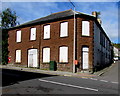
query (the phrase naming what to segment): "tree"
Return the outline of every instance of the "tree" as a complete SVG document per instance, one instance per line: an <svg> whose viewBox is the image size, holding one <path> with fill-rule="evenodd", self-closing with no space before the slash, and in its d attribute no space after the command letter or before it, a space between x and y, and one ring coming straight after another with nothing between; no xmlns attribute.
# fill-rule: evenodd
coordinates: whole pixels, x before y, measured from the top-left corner
<svg viewBox="0 0 120 96"><path fill-rule="evenodd" d="M8 29L17 25L18 24L20 23L18 22L17 21L18 16L17 18L16 13L17 12L10 10L12 9L8 8L6 9L0 13L1 20L1 24L0 28L2 31L2 57L1 56L0 59L2 58L2 63L1 61L0 63L3 64L7 64L8 62L8 36L9 38L8 33ZM0 43L1 45L1 41Z"/></svg>

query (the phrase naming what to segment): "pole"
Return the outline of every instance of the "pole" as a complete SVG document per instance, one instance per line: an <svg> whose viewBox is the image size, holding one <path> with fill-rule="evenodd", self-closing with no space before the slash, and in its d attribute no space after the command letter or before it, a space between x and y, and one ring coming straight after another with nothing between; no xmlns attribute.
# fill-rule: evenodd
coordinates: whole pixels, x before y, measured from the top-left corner
<svg viewBox="0 0 120 96"><path fill-rule="evenodd" d="M75 46L76 38L76 26L75 13L75 5L69 0L72 5L74 8L74 35L73 40L74 38L73 43L73 73L75 73L75 66L74 62L76 58L75 59L76 53L75 55L76 44Z"/></svg>
<svg viewBox="0 0 120 96"><path fill-rule="evenodd" d="M75 13L75 5L74 7L74 36L73 49L73 73L75 73L75 63L74 65L75 58L75 54L76 56L75 51L76 47L75 44L76 37L75 39L76 35L76 26Z"/></svg>

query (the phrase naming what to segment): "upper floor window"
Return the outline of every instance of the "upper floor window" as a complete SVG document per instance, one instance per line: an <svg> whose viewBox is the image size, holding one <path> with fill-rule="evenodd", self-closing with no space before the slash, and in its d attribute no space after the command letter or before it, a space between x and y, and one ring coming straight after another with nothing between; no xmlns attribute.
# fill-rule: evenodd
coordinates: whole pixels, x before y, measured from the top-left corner
<svg viewBox="0 0 120 96"><path fill-rule="evenodd" d="M50 37L50 25L45 25L44 28L44 39L49 39Z"/></svg>
<svg viewBox="0 0 120 96"><path fill-rule="evenodd" d="M64 37L68 36L68 22L63 22L62 24L61 22L60 29L60 37Z"/></svg>
<svg viewBox="0 0 120 96"><path fill-rule="evenodd" d="M82 36L90 36L90 30L89 25L89 21L82 21Z"/></svg>
<svg viewBox="0 0 120 96"><path fill-rule="evenodd" d="M21 61L21 50L16 50L16 63L20 63Z"/></svg>
<svg viewBox="0 0 120 96"><path fill-rule="evenodd" d="M20 30L16 32L16 42L21 42L21 31Z"/></svg>
<svg viewBox="0 0 120 96"><path fill-rule="evenodd" d="M59 48L59 62L62 63L67 63L68 61L68 47L63 46Z"/></svg>
<svg viewBox="0 0 120 96"><path fill-rule="evenodd" d="M30 40L36 40L36 28L31 28L30 36Z"/></svg>

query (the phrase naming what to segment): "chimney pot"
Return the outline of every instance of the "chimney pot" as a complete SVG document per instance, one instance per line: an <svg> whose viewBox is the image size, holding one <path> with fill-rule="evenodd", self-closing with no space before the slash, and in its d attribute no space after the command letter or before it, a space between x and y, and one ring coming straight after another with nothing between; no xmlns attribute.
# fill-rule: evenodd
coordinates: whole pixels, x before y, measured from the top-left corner
<svg viewBox="0 0 120 96"><path fill-rule="evenodd" d="M98 24L102 24L102 22L100 18L99 18L96 20L100 23Z"/></svg>
<svg viewBox="0 0 120 96"><path fill-rule="evenodd" d="M91 13L93 14L92 15L97 18L98 16L97 12L95 11Z"/></svg>

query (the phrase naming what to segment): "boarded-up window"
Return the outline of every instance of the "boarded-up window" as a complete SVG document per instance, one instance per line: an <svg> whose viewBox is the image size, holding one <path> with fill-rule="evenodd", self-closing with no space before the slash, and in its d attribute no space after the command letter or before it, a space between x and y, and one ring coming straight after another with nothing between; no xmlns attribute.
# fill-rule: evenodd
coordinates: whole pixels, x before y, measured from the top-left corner
<svg viewBox="0 0 120 96"><path fill-rule="evenodd" d="M50 61L50 48L43 48L43 62L45 63L49 63Z"/></svg>
<svg viewBox="0 0 120 96"><path fill-rule="evenodd" d="M62 24L61 22L60 33L60 37L64 37L68 36L68 22L63 22Z"/></svg>
<svg viewBox="0 0 120 96"><path fill-rule="evenodd" d="M45 25L44 28L44 39L49 39L50 37L50 25Z"/></svg>
<svg viewBox="0 0 120 96"><path fill-rule="evenodd" d="M36 40L36 28L31 28L30 39L31 40Z"/></svg>
<svg viewBox="0 0 120 96"><path fill-rule="evenodd" d="M89 23L89 21L82 21L82 36L90 36Z"/></svg>
<svg viewBox="0 0 120 96"><path fill-rule="evenodd" d="M59 62L62 62L60 63L64 62L68 62L68 47L60 47L59 56Z"/></svg>
<svg viewBox="0 0 120 96"><path fill-rule="evenodd" d="M16 63L20 63L21 61L21 50L16 50Z"/></svg>
<svg viewBox="0 0 120 96"><path fill-rule="evenodd" d="M19 31L21 30L17 31L16 36L17 34L16 38L16 42L21 42L21 31Z"/></svg>

